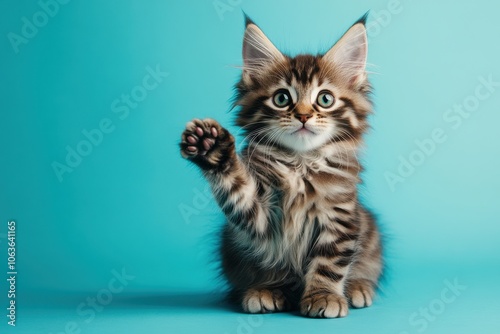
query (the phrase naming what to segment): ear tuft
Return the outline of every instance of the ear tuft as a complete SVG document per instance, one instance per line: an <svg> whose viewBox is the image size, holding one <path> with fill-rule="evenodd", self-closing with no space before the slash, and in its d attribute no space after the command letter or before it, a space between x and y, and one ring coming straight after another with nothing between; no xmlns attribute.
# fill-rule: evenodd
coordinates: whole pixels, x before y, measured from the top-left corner
<svg viewBox="0 0 500 334"><path fill-rule="evenodd" d="M344 74L351 85L356 85L365 79L366 75L365 72L367 57L367 37L365 25L368 13L366 13L362 18L355 23L323 57Z"/></svg>
<svg viewBox="0 0 500 334"><path fill-rule="evenodd" d="M366 24L370 11L368 11L359 19L354 24L354 25L360 23L364 25L365 27L366 25Z"/></svg>
<svg viewBox="0 0 500 334"><path fill-rule="evenodd" d="M243 11L242 12L244 16L245 22L245 27L246 27L251 24L255 24L251 18Z"/></svg>

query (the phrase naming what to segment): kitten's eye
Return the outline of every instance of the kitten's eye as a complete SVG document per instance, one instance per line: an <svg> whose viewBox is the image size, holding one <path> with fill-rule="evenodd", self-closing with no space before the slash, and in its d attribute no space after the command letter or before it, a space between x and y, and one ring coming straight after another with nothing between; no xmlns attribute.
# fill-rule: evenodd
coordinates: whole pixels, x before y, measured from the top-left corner
<svg viewBox="0 0 500 334"><path fill-rule="evenodd" d="M332 93L328 91L322 91L318 94L317 101L318 105L324 108L328 108L332 106L334 104L335 100L335 99Z"/></svg>
<svg viewBox="0 0 500 334"><path fill-rule="evenodd" d="M288 91L284 89L280 89L274 94L273 98L273 102L277 107L282 108L283 108L291 104L291 99L290 95Z"/></svg>

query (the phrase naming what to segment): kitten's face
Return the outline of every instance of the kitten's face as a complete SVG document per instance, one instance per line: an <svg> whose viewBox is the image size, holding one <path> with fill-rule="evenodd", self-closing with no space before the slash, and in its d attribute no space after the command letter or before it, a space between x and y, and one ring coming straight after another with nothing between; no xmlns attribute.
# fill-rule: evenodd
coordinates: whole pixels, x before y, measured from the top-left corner
<svg viewBox="0 0 500 334"><path fill-rule="evenodd" d="M277 145L299 152L307 152L318 148L329 142L350 139L357 140L366 127L366 116L371 108L367 97L369 88L365 73L366 54L366 34L363 22L357 22L324 56L301 55L291 59L279 52L255 24L248 22L243 47L244 67L242 79L238 85L239 97L237 103L241 108L237 122L245 131L249 140L265 145Z"/></svg>

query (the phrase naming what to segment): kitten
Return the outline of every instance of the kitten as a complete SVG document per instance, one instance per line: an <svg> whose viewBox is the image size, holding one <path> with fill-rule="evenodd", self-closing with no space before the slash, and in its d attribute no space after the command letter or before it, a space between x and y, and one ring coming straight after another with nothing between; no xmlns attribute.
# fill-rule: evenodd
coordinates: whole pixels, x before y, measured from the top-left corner
<svg viewBox="0 0 500 334"><path fill-rule="evenodd" d="M244 66L241 79L237 86L236 105L240 107L236 122L246 134L246 145L240 154L235 151L235 138L213 119L193 120L187 124L180 146L182 155L201 168L227 221L222 233L221 252L223 272L245 312L253 313L275 312L298 308L304 316L333 318L347 316L349 305L358 308L371 306L382 269L380 236L374 218L358 200L357 189L362 168L357 156L367 124L367 116L371 113L370 89L365 70L367 53L366 16L353 25L325 55L299 55L292 58L281 53L252 21L247 18L243 47Z"/></svg>

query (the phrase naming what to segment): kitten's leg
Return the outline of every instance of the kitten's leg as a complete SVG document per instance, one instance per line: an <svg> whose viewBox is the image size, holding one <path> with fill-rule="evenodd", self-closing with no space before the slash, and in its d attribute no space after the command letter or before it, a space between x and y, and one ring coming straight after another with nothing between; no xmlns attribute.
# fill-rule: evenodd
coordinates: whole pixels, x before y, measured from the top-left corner
<svg viewBox="0 0 500 334"><path fill-rule="evenodd" d="M374 298L378 280L382 270L381 248L380 237L373 218L365 212L361 212L361 219L367 223L362 225L361 234L363 236L359 245L358 253L349 273L346 286L346 294L349 299L352 306L356 308L361 308L370 306Z"/></svg>
<svg viewBox="0 0 500 334"><path fill-rule="evenodd" d="M186 128L182 135L182 140L180 144L181 154L184 158L188 159L200 167L212 188L215 198L225 214L229 222L241 230L245 230L250 236L263 235L267 230L267 213L263 208L258 193L258 187L256 182L236 153L235 146L235 141L232 135L217 122L211 119L195 119L187 124Z"/></svg>
<svg viewBox="0 0 500 334"><path fill-rule="evenodd" d="M245 292L243 299L242 304L244 312L253 313L264 313L284 311L289 309L290 307L286 298L282 291L278 289L268 290L270 289L250 289Z"/></svg>
<svg viewBox="0 0 500 334"><path fill-rule="evenodd" d="M343 293L345 281L346 268L339 270L326 261L322 260L316 259L310 271L306 277L306 288L300 302L300 310L302 314L309 317L332 318L345 317L348 313L348 302Z"/></svg>
<svg viewBox="0 0 500 334"><path fill-rule="evenodd" d="M321 317L332 318L343 317L348 314L348 302L344 294L346 279L350 269L355 251L357 239L357 228L355 224L347 221L342 221L342 227L332 228L324 227L318 237L316 244L311 251L311 258L305 278L305 289L300 304L301 314L311 317ZM342 233L338 232L341 228L345 229Z"/></svg>

